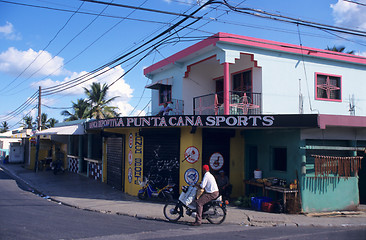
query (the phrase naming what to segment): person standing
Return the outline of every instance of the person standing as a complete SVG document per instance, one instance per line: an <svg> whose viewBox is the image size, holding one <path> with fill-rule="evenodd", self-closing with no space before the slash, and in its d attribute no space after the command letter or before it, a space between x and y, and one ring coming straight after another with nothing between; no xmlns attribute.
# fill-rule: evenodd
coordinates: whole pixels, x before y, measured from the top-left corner
<svg viewBox="0 0 366 240"><path fill-rule="evenodd" d="M202 218L203 208L204 205L212 200L216 199L219 195L219 190L214 176L210 173L208 165L203 165L202 170L203 168L203 173L204 175L201 184L198 186L205 191L204 192L196 201L196 208L197 214L196 221L191 225L194 226L200 226L202 222Z"/></svg>

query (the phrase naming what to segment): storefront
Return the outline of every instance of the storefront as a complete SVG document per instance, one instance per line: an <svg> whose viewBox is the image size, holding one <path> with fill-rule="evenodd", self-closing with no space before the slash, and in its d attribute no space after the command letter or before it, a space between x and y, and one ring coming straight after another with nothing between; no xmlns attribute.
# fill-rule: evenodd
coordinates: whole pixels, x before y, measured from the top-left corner
<svg viewBox="0 0 366 240"><path fill-rule="evenodd" d="M246 158L252 141L250 136L246 137L246 132L271 131L285 127L296 129L317 127L317 115L282 115L272 116L268 115L244 116L225 116L192 115L188 116L136 117L116 118L86 122L86 129L93 132L101 131L104 138L105 157L106 161L103 161L103 169L108 169L104 173L103 178L105 182L132 195L136 195L140 187L139 182L148 177L158 188L173 182L178 186L194 184L202 179L201 170L203 164L209 164L213 173L217 174L219 170L224 170L229 177L233 188L232 197L244 195L244 179L252 177L252 173L246 171L248 162ZM289 168L297 168L297 162L289 164ZM283 177L293 177L289 170Z"/></svg>

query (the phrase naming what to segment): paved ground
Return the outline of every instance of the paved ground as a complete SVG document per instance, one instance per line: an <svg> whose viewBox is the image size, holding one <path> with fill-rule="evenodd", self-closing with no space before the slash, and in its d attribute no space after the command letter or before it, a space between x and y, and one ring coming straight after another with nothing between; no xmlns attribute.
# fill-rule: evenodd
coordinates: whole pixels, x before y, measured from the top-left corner
<svg viewBox="0 0 366 240"><path fill-rule="evenodd" d="M136 197L130 196L110 187L109 185L96 181L90 179L80 175L66 172L65 174L55 175L50 171L36 172L25 169L21 164L0 164L1 168L17 180L24 182L29 189L42 197L51 199L66 205L87 210L105 213L125 215L130 216L147 219L165 220L163 213L163 203L141 201ZM339 227L346 226L361 226L366 227L366 207L362 205L357 212L337 212L307 215L299 214L279 214L260 212L228 206L228 214L225 222L233 224L252 226L335 226ZM190 217L185 217L181 221L191 222L195 220Z"/></svg>

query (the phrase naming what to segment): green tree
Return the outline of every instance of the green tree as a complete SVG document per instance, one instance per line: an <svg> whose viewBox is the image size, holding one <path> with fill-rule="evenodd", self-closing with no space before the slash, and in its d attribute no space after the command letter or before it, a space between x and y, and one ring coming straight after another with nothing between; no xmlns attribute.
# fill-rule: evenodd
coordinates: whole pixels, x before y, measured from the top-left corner
<svg viewBox="0 0 366 240"><path fill-rule="evenodd" d="M1 124L1 127L0 132L3 133L8 131L9 129L9 123L8 125L7 121L3 121Z"/></svg>
<svg viewBox="0 0 366 240"><path fill-rule="evenodd" d="M62 111L61 114L62 115L66 117L68 117L63 120L68 121L72 121L82 119L86 119L89 115L90 106L88 102L84 99L78 99L76 103L74 102L72 102L73 113L67 110Z"/></svg>
<svg viewBox="0 0 366 240"><path fill-rule="evenodd" d="M116 111L117 107L109 106L110 103L118 97L113 97L109 99L107 99L107 94L109 87L106 83L101 86L101 84L94 81L90 87L90 89L84 88L85 94L87 95L89 104L90 104L90 117L97 119L102 119L114 117L118 116L118 113Z"/></svg>
<svg viewBox="0 0 366 240"><path fill-rule="evenodd" d="M41 116L41 129L44 130L42 129L47 129L53 127L54 127L54 125L59 121L54 118L49 118L48 120L48 115L46 113L42 113Z"/></svg>
<svg viewBox="0 0 366 240"><path fill-rule="evenodd" d="M22 127L28 129L32 129L35 125L36 127L36 123L32 121L34 120L33 119L32 116L27 115L23 117L23 121L24 121L21 126Z"/></svg>
<svg viewBox="0 0 366 240"><path fill-rule="evenodd" d="M355 51L352 50L352 51L345 52L345 47L343 46L335 46L335 45L332 47L327 46L326 50L330 50L331 51L345 53L350 54L354 54Z"/></svg>
<svg viewBox="0 0 366 240"><path fill-rule="evenodd" d="M55 126L56 122L57 124L58 122L59 121L54 118L51 118L47 120L47 128L51 128Z"/></svg>

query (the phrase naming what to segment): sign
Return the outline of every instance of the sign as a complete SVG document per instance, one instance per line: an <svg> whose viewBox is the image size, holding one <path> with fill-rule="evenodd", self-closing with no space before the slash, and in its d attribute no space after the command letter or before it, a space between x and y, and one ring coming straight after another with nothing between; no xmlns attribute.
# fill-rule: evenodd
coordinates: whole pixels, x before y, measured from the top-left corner
<svg viewBox="0 0 366 240"><path fill-rule="evenodd" d="M211 155L209 163L210 163L210 167L214 170L216 171L221 169L223 167L224 163L224 159L221 153L216 152Z"/></svg>
<svg viewBox="0 0 366 240"><path fill-rule="evenodd" d="M200 155L199 151L196 147L192 146L188 147L185 151L184 156L186 161L192 164L198 161Z"/></svg>
<svg viewBox="0 0 366 240"><path fill-rule="evenodd" d="M188 185L194 185L198 182L199 178L199 174L197 170L193 168L188 169L185 173L184 176L184 178L185 180Z"/></svg>
<svg viewBox="0 0 366 240"><path fill-rule="evenodd" d="M130 150L128 156L129 165L132 165L133 159L133 155L132 150Z"/></svg>
<svg viewBox="0 0 366 240"><path fill-rule="evenodd" d="M130 184L132 181L133 176L131 166L128 170L128 180Z"/></svg>
<svg viewBox="0 0 366 240"><path fill-rule="evenodd" d="M295 114L293 115L214 115L183 115L161 116L130 117L122 117L107 119L94 120L86 123L86 129L120 128L127 127L182 127L186 126L199 127L231 127L252 128L287 127L318 127L318 115L314 114ZM131 134L130 136L130 142L131 140Z"/></svg>
<svg viewBox="0 0 366 240"><path fill-rule="evenodd" d="M133 135L131 132L129 135L129 148L132 148L133 146Z"/></svg>

